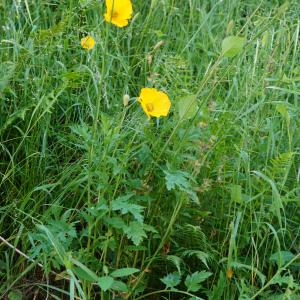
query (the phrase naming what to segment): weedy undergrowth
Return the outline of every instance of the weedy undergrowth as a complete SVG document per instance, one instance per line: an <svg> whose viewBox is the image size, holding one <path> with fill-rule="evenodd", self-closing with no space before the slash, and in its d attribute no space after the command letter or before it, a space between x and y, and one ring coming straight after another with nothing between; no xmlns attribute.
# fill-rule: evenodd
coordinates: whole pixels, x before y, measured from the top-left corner
<svg viewBox="0 0 300 300"><path fill-rule="evenodd" d="M0 1L0 191L1 195L0 218L0 298L7 299L246 299L298 299L300 294L299 277L299 144L299 77L299 1L221 1L127 0L113 7L111 1L80 0L50 1L26 1Z"/></svg>

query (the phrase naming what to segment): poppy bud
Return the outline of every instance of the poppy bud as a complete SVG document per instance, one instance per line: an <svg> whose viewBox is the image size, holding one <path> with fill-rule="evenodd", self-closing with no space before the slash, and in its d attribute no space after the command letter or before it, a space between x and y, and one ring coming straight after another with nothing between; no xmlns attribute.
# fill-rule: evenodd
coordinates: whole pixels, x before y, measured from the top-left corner
<svg viewBox="0 0 300 300"><path fill-rule="evenodd" d="M227 35L231 33L235 25L234 21L232 20L231 19L227 26L226 31L226 33Z"/></svg>
<svg viewBox="0 0 300 300"><path fill-rule="evenodd" d="M127 94L126 93L123 97L123 103L124 107L127 107L129 103L130 99L130 96Z"/></svg>
<svg viewBox="0 0 300 300"><path fill-rule="evenodd" d="M164 40L159 41L156 45L155 45L153 49L154 51L161 47L164 43Z"/></svg>

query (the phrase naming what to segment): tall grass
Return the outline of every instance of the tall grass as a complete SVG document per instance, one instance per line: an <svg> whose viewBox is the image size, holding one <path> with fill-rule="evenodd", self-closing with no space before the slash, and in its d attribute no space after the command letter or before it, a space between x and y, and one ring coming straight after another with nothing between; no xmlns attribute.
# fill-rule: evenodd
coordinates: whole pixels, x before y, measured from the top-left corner
<svg viewBox="0 0 300 300"><path fill-rule="evenodd" d="M122 29L105 22L103 16L105 9L103 1L90 0L38 1L0 1L0 193L1 197L0 216L0 299L285 299L299 299L299 266L300 136L299 131L300 61L299 50L300 6L297 0L285 4L281 1L193 0L170 0L134 1L134 16L128 27ZM173 104L168 117L148 120L136 100L142 87L155 87L168 93ZM247 39L243 50L231 59L221 54L222 42L226 36L242 36ZM94 35L97 44L92 51L83 50L79 40L87 34ZM190 101L190 111L183 116L180 112L182 101ZM130 105L124 108L122 99L126 93L131 97Z"/></svg>

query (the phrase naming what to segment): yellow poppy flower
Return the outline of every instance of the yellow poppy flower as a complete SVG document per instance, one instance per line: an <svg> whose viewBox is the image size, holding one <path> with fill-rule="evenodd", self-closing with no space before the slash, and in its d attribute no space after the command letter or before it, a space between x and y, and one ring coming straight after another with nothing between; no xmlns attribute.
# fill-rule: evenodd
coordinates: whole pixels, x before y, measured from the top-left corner
<svg viewBox="0 0 300 300"><path fill-rule="evenodd" d="M106 0L106 12L104 15L106 21L115 25L119 27L123 27L128 25L128 23L132 16L133 11L132 6L131 0Z"/></svg>
<svg viewBox="0 0 300 300"><path fill-rule="evenodd" d="M167 94L154 88L143 88L141 91L140 96L138 99L138 101L141 105L145 113L146 113L149 119L152 115L154 117L167 116L169 112L171 106L171 102Z"/></svg>
<svg viewBox="0 0 300 300"><path fill-rule="evenodd" d="M84 49L88 49L89 50L93 49L93 46L94 48L96 42L95 42L94 38L90 35L87 35L87 36L81 39L81 44Z"/></svg>

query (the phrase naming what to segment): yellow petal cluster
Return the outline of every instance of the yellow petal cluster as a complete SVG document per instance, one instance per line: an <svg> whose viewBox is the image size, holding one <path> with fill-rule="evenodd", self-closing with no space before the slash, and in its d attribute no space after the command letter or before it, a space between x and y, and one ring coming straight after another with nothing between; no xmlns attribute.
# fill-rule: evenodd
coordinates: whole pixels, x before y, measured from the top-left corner
<svg viewBox="0 0 300 300"><path fill-rule="evenodd" d="M95 44L96 43L94 39L91 35L87 35L87 36L81 39L81 46L85 49L90 50L94 48Z"/></svg>
<svg viewBox="0 0 300 300"><path fill-rule="evenodd" d="M119 27L124 27L128 25L129 21L132 17L133 10L131 0L106 0L106 12L104 15L104 17L106 21L115 25Z"/></svg>
<svg viewBox="0 0 300 300"><path fill-rule="evenodd" d="M138 99L138 101L141 105L145 113L147 114L148 118L155 117L167 116L169 112L171 106L171 102L167 94L154 88L143 88Z"/></svg>

